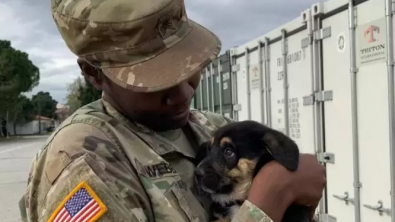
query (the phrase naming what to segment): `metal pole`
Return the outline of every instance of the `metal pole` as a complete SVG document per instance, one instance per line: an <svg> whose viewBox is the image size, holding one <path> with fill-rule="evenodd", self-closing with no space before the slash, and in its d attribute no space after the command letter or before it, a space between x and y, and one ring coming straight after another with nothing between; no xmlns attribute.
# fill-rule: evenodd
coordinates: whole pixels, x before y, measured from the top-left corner
<svg viewBox="0 0 395 222"><path fill-rule="evenodd" d="M231 87L232 103L232 111L233 115L232 118L236 121L238 121L238 111L235 110L233 106L237 104L238 103L237 94L237 73L233 71L233 66L235 65L236 61L232 52L230 59L230 63L231 67L230 74Z"/></svg>
<svg viewBox="0 0 395 222"><path fill-rule="evenodd" d="M200 88L199 95L200 93L200 99L201 107L200 107L203 112L203 106L204 108L203 101L203 82L202 73L200 73L201 77L200 83L201 82L199 86Z"/></svg>
<svg viewBox="0 0 395 222"><path fill-rule="evenodd" d="M265 123L265 106L264 102L265 102L264 96L265 91L264 82L263 68L263 64L262 47L262 42L260 41L258 41L258 53L259 53L258 57L259 61L258 65L260 81L260 94L261 112L261 119L262 123Z"/></svg>
<svg viewBox="0 0 395 222"><path fill-rule="evenodd" d="M219 57L218 59L218 67L219 83L219 96L220 110L220 114L223 115L223 97L222 99L223 95L222 91L223 89L223 84L222 86L223 82L222 69L221 61Z"/></svg>
<svg viewBox="0 0 395 222"><path fill-rule="evenodd" d="M314 52L315 52L314 48L315 48L313 33L313 20L311 16L311 11L309 10L307 15L307 24L309 43L310 47L311 63L311 76L312 74L311 81L311 88L313 97L314 99L315 89L315 72L314 70L316 61ZM315 107L313 104L312 108L313 113L313 126L314 138L313 136L314 144L314 150L316 154L318 151L316 128L317 128L316 124L317 121L315 109Z"/></svg>
<svg viewBox="0 0 395 222"><path fill-rule="evenodd" d="M349 0L348 10L349 12L349 22L350 60L351 66L350 70L351 84L351 99L352 107L351 105L352 119L352 129L353 151L353 160L354 188L354 192L355 222L361 222L360 213L360 189L361 185L359 177L359 155L358 132L358 128L357 95L357 88L356 83L357 85L356 76L358 71L356 65L356 44L355 27L356 29L354 11L353 0Z"/></svg>
<svg viewBox="0 0 395 222"><path fill-rule="evenodd" d="M247 101L248 119L249 120L251 120L251 97L250 80L250 75L249 68L250 70L249 57L249 49L247 48L245 49L246 69L246 85Z"/></svg>
<svg viewBox="0 0 395 222"><path fill-rule="evenodd" d="M395 112L394 103L394 74L393 45L394 47L393 40L394 36L393 31L393 5L391 0L386 0L386 21L387 35L386 39L387 49L387 65L388 87L389 123L390 160L390 167L391 189L391 221L395 222L395 174L394 176L395 171L394 169L395 165L394 160L395 162L395 146L394 141L395 125L394 110Z"/></svg>
<svg viewBox="0 0 395 222"><path fill-rule="evenodd" d="M321 82L320 61L321 63L320 56L320 47L321 45L319 41L313 39L313 58L314 76L313 74L314 79L313 83L314 93L315 96L322 91ZM316 101L314 104L314 111L315 115L313 116L315 119L315 136L314 134L316 145L315 149L317 153L323 152L323 145L322 140L323 142L322 125L322 102ZM313 31L319 31L320 27L320 18L312 17L312 25ZM326 200L326 196L325 194L319 204L319 211L321 215L326 213L325 207L326 208L325 204ZM322 221L321 217L319 221Z"/></svg>
<svg viewBox="0 0 395 222"><path fill-rule="evenodd" d="M6 138L9 139L8 126L7 127L9 118L8 114L9 116L9 111L7 111L6 114L6 126L5 124L6 132Z"/></svg>
<svg viewBox="0 0 395 222"><path fill-rule="evenodd" d="M213 61L210 66L210 75L211 85L210 83L211 87L211 100L212 108L212 112L215 113L215 103L214 99L215 101L214 92L214 75L213 62L215 61Z"/></svg>
<svg viewBox="0 0 395 222"><path fill-rule="evenodd" d="M288 96L289 98L288 91L289 86L288 82L287 63L287 49L286 36L286 32L285 30L281 30L282 34L282 44L283 64L283 72L284 80L283 78L284 97L284 123L285 133L288 137L289 135L289 108L288 103L289 105Z"/></svg>
<svg viewBox="0 0 395 222"><path fill-rule="evenodd" d="M208 67L206 67L205 77L206 81L206 90L207 96L206 94L207 100L207 111L210 111L210 102L209 87L209 83L208 79L209 81L208 74Z"/></svg>
<svg viewBox="0 0 395 222"><path fill-rule="evenodd" d="M271 93L270 74L270 62L269 43L269 39L267 38L265 38L265 72L266 96L266 108L267 120L267 124L270 128L272 125L271 106Z"/></svg>

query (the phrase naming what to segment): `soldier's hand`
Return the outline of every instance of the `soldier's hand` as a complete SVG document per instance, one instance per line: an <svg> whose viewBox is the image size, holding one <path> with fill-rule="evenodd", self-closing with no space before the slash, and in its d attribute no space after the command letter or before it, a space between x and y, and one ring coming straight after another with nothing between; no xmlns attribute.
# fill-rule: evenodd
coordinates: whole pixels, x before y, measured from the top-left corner
<svg viewBox="0 0 395 222"><path fill-rule="evenodd" d="M275 161L273 161L264 166L257 175L254 180L249 193L248 200L264 211L273 221L280 221L286 209L293 203L310 207L312 216L322 196L322 192L326 184L325 169L317 160L315 156L310 154L301 154L298 169L296 172L291 172Z"/></svg>

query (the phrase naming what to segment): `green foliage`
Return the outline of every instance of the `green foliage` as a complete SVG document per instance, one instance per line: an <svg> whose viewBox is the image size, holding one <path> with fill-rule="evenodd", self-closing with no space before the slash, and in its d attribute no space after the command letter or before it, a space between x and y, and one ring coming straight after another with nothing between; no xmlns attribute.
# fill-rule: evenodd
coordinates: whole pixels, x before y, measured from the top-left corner
<svg viewBox="0 0 395 222"><path fill-rule="evenodd" d="M39 69L35 66L29 58L27 53L15 49L11 46L11 42L4 40L0 40L0 73L2 84L12 84L10 85L2 85L6 88L3 90L3 94L6 93L19 94L23 92L28 92L38 85L40 77Z"/></svg>
<svg viewBox="0 0 395 222"><path fill-rule="evenodd" d="M30 99L23 95L20 95L18 98L17 107L18 105L18 110L16 116L16 122L22 124L24 124L33 120L35 116L34 113L34 105Z"/></svg>
<svg viewBox="0 0 395 222"><path fill-rule="evenodd" d="M35 95L33 95L31 100L33 104L34 108L34 113L35 113L40 116L44 116L49 118L53 118L55 115L56 106L58 102L54 100L53 99L49 92L44 92L40 91Z"/></svg>
<svg viewBox="0 0 395 222"><path fill-rule="evenodd" d="M7 112L3 112L0 116L3 116L4 120L8 117L8 121L13 123L14 136L15 135L17 134L16 129L16 125L19 124L23 125L24 124L31 121L35 118L34 110L34 106L30 99L23 95L19 95L18 97L7 97L13 99L13 103L7 103L12 105L7 107L8 115L8 116L7 116Z"/></svg>
<svg viewBox="0 0 395 222"><path fill-rule="evenodd" d="M16 129L16 125L19 124L23 125L24 124L28 122L33 120L35 116L34 113L34 106L30 99L23 95L19 95L17 99L16 100L15 106L9 109L8 114L8 120L13 123L14 127L14 135L16 135L17 134Z"/></svg>
<svg viewBox="0 0 395 222"><path fill-rule="evenodd" d="M85 77L85 84L79 87L78 94L78 100L80 101L80 105L83 106L97 100L101 98L101 91L96 89Z"/></svg>
<svg viewBox="0 0 395 222"><path fill-rule="evenodd" d="M67 87L68 94L67 95L67 104L69 107L69 111L70 113L74 113L77 109L81 107L81 103L79 99L79 95L80 87L82 87L84 86L83 79L80 77L78 77L70 84Z"/></svg>
<svg viewBox="0 0 395 222"><path fill-rule="evenodd" d="M27 53L15 49L11 46L11 42L6 40L0 40L0 117L5 117L6 113L13 115L16 120L20 119L20 116L17 117L18 109L27 101L21 96L23 92L28 92L38 85L40 77L39 69L35 66L29 58ZM24 117L21 119L29 119L20 113Z"/></svg>

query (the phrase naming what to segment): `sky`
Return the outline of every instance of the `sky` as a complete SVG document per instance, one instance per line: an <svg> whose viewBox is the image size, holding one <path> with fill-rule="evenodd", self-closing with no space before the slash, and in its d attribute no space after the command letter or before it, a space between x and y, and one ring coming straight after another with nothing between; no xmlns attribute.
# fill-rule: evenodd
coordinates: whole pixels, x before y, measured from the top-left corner
<svg viewBox="0 0 395 222"><path fill-rule="evenodd" d="M71 53L63 41L57 29L50 13L50 0L0 0L0 39L9 40L14 48L29 53L29 58L40 70L40 84L26 95L30 96L40 91L48 91L56 101L63 104L67 103L67 86L81 74L76 61L76 56ZM217 35L222 40L222 52L230 48L246 43L299 16L301 13L319 0L185 0L187 11L189 18L205 26Z"/></svg>

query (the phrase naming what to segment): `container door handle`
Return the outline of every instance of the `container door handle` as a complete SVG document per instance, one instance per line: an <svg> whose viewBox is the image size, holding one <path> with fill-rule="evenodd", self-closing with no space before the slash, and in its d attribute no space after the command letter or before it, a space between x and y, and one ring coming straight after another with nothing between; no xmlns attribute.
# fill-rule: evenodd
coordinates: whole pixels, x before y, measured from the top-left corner
<svg viewBox="0 0 395 222"><path fill-rule="evenodd" d="M350 203L354 204L354 199L349 197L349 193L348 192L344 192L344 196L334 195L332 196L334 197L340 200L341 200L345 201L347 205Z"/></svg>
<svg viewBox="0 0 395 222"><path fill-rule="evenodd" d="M363 204L363 206L369 209L376 210L378 211L380 215L384 215L382 214L384 213L390 214L391 213L391 209L385 208L383 206L383 202L380 200L379 200L377 205L374 206L366 204Z"/></svg>

